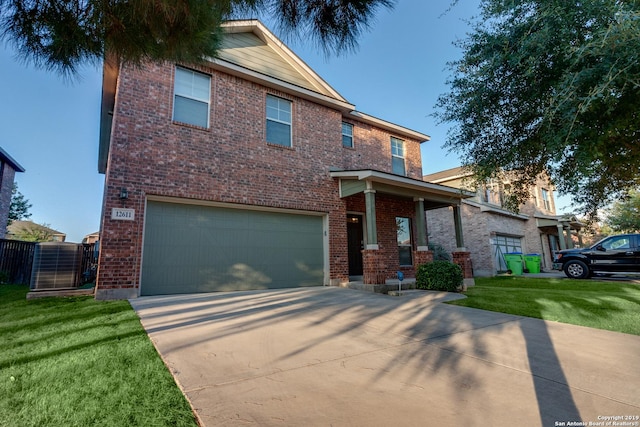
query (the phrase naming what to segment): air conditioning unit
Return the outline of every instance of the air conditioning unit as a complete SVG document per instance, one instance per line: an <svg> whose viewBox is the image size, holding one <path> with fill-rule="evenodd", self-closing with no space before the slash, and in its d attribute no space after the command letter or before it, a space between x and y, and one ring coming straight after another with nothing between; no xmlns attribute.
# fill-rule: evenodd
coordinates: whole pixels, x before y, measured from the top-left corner
<svg viewBox="0 0 640 427"><path fill-rule="evenodd" d="M82 246L74 243L60 242L44 242L36 245L33 262L30 289L35 290L77 288L81 282Z"/></svg>

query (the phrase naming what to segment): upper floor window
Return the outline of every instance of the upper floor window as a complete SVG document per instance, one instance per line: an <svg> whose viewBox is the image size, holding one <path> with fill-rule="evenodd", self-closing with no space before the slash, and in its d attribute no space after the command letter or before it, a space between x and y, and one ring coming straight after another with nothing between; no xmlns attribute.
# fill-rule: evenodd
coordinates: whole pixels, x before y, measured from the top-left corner
<svg viewBox="0 0 640 427"><path fill-rule="evenodd" d="M399 266L408 266L412 265L412 250L411 227L411 223L410 218L396 217L397 236L397 240L399 259Z"/></svg>
<svg viewBox="0 0 640 427"><path fill-rule="evenodd" d="M344 147L353 148L354 144L353 143L353 125L348 123L343 122L342 125L342 143Z"/></svg>
<svg viewBox="0 0 640 427"><path fill-rule="evenodd" d="M193 125L208 128L209 124L209 114L211 77L207 75L180 67L176 67L174 90L173 120L179 122Z"/></svg>
<svg viewBox="0 0 640 427"><path fill-rule="evenodd" d="M272 95L267 95L266 111L267 125L266 141L270 143L281 145L288 147L292 146L291 128L292 118L292 102Z"/></svg>
<svg viewBox="0 0 640 427"><path fill-rule="evenodd" d="M542 190L541 188L541 193L543 206L546 210L551 211L551 206L550 195L548 190L543 188Z"/></svg>
<svg viewBox="0 0 640 427"><path fill-rule="evenodd" d="M395 137L391 137L391 143L392 165L392 173L400 175L406 175L405 162L405 158L404 141Z"/></svg>

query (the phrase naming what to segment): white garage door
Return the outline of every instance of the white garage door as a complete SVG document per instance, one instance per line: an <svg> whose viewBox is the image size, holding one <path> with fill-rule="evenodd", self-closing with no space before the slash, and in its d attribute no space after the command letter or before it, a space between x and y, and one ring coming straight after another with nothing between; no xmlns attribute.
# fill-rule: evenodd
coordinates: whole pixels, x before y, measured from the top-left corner
<svg viewBox="0 0 640 427"><path fill-rule="evenodd" d="M149 201L146 210L141 285L141 295L147 295L280 288L322 285L324 276L323 235L323 218L319 216L193 205Z"/></svg>

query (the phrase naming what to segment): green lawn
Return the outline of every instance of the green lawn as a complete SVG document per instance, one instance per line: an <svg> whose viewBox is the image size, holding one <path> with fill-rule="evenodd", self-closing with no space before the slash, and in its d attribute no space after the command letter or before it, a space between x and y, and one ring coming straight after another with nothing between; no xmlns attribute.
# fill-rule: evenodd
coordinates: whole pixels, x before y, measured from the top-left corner
<svg viewBox="0 0 640 427"><path fill-rule="evenodd" d="M51 426L197 426L196 421L188 404L143 329L135 313L127 301L95 301L92 297L52 298L26 301L27 290L25 286L0 285L0 427Z"/></svg>
<svg viewBox="0 0 640 427"><path fill-rule="evenodd" d="M466 293L468 298L449 303L458 305L584 326L632 334L640 335L640 285L628 282L601 281L593 280L545 279L510 276L500 276L489 278L475 278L476 286L470 287Z"/></svg>

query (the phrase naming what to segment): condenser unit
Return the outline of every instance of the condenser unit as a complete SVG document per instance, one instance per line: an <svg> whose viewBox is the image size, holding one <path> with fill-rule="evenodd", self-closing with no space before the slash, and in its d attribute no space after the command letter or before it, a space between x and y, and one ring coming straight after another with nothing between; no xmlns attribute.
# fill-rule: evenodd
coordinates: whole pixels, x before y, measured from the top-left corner
<svg viewBox="0 0 640 427"><path fill-rule="evenodd" d="M59 289L68 288L75 288L79 286L81 281L82 246L74 243L60 242L45 242L37 244L34 252L34 256L30 286L31 290Z"/></svg>

